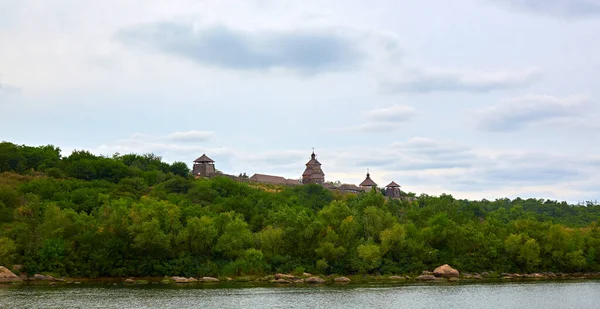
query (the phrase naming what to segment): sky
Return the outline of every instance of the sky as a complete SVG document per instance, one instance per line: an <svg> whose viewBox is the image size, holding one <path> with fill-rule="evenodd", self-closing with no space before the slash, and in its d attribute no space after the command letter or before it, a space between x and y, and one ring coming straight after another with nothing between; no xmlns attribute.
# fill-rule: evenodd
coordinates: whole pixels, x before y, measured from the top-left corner
<svg viewBox="0 0 600 309"><path fill-rule="evenodd" d="M269 0L230 1L226 0L115 0L93 1L69 0L0 0L0 140L29 145L56 145L67 155L75 149L108 156L118 153L155 153L168 162L183 161L189 164L204 153L216 161L216 167L225 173L270 174L299 179L314 147L328 181L359 184L368 170L380 187L396 180L404 191L437 195L444 193L467 199L540 198L575 202L600 199L600 0L430 0L408 1L307 0L301 1Z"/></svg>

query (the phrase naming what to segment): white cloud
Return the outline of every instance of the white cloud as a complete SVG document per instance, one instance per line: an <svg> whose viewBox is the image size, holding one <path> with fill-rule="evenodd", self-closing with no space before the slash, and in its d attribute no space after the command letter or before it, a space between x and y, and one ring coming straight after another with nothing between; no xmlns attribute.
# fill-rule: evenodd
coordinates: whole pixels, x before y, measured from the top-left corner
<svg viewBox="0 0 600 309"><path fill-rule="evenodd" d="M547 121L576 119L576 117L585 113L589 100L586 96L580 95L574 95L562 98L546 95L528 95L506 100L486 108L480 111L480 127L486 130L493 131L509 131L516 130L528 125L543 123Z"/></svg>
<svg viewBox="0 0 600 309"><path fill-rule="evenodd" d="M583 18L600 16L600 0L491 0L503 4L513 9L521 10L534 13L567 18Z"/></svg>
<svg viewBox="0 0 600 309"><path fill-rule="evenodd" d="M368 118L374 121L380 121L384 122L391 121L389 122L400 121L405 121L413 117L416 113L416 109L413 107L402 105L396 105L388 107L377 109L372 110L367 113L367 118Z"/></svg>
<svg viewBox="0 0 600 309"><path fill-rule="evenodd" d="M381 87L384 92L391 93L421 93L444 92L456 92L483 93L492 91L519 88L525 87L539 80L541 76L540 70L530 68L528 69L505 71L493 71L489 72L466 69L453 70L435 69L419 69L401 70L396 77L389 78L381 82Z"/></svg>
<svg viewBox="0 0 600 309"><path fill-rule="evenodd" d="M176 132L169 134L162 138L163 140L173 142L200 142L208 140L213 137L215 133L210 131L199 131L191 130L193 131Z"/></svg>

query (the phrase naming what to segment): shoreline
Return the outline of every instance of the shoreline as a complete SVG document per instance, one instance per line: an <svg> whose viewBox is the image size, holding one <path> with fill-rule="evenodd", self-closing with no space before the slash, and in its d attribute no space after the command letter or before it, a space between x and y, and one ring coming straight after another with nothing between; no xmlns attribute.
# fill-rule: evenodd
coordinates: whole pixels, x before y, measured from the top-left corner
<svg viewBox="0 0 600 309"><path fill-rule="evenodd" d="M0 282L0 285L8 286L39 285L59 286L86 284L104 284L129 286L146 285L201 286L241 285L264 286L311 286L361 284L438 284L477 283L525 282L556 281L600 280L600 273L575 273L567 274L561 273L499 274L491 273L475 274L465 273L456 278L432 277L425 279L418 279L424 276L401 276L387 275L383 276L367 275L352 275L342 276L338 275L318 276L295 276L288 274L279 274L263 276L214 277L188 278L175 276L171 277L116 277L82 278L72 277L56 278L44 275L40 275L29 277L22 276L20 281Z"/></svg>

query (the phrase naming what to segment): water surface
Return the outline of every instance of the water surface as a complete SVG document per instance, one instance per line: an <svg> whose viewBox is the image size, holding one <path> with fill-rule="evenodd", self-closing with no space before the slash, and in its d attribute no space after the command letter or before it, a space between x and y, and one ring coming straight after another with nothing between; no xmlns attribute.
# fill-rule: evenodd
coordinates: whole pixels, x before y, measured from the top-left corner
<svg viewBox="0 0 600 309"><path fill-rule="evenodd" d="M143 308L435 308L476 308L480 309L505 308L549 309L558 308L600 308L600 281L586 281L580 282L492 283L478 284L411 285L350 285L263 287L252 287L242 288L233 286L225 287L216 285L209 287L198 285L194 286L146 285L142 286L108 285L31 286L5 286L0 289L0 308L122 308L126 309Z"/></svg>

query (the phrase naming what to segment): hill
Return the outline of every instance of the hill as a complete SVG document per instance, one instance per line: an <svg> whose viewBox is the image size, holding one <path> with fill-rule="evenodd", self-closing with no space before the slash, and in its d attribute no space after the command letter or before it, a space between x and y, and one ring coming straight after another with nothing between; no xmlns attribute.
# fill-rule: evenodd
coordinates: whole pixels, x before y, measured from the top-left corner
<svg viewBox="0 0 600 309"><path fill-rule="evenodd" d="M272 187L235 182L227 178L195 179L189 176L189 170L183 162L168 164L153 154L138 155L132 154L103 157L77 150L67 157L62 157L59 148L50 145L40 147L20 146L5 142L0 144L0 265L22 264L27 273L48 272L72 276L157 276L168 275L203 276L262 274L276 272L305 271L322 274L335 273L415 273L447 263L466 271L528 272L535 271L573 272L580 271L600 271L600 229L598 225L600 206L592 203L582 206L540 199L481 201L458 200L449 195L434 196L422 195L412 202L388 200L377 190L360 194L336 194L318 185Z"/></svg>

